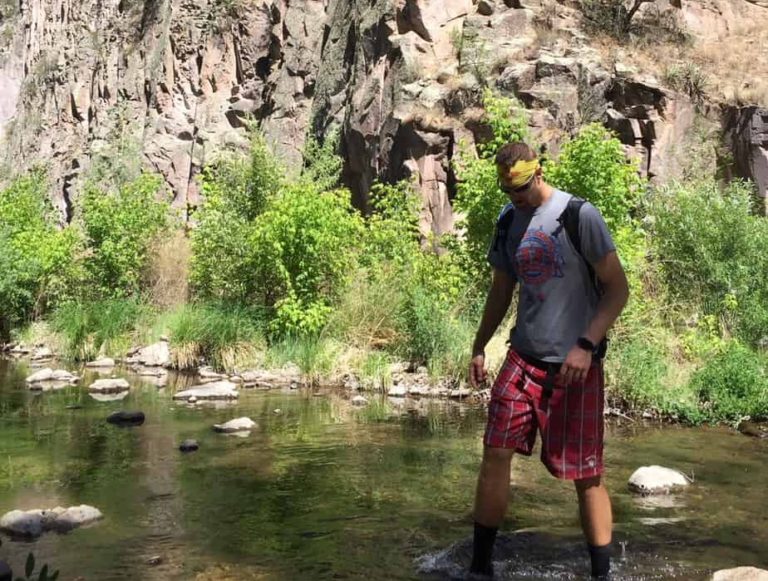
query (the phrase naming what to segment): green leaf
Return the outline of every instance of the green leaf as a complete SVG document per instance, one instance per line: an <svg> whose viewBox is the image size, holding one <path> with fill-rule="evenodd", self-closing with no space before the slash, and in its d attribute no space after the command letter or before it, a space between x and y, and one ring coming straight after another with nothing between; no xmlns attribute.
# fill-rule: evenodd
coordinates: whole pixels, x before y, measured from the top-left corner
<svg viewBox="0 0 768 581"><path fill-rule="evenodd" d="M42 568L38 578L38 581L49 581L48 572L48 566L46 563Z"/></svg>
<svg viewBox="0 0 768 581"><path fill-rule="evenodd" d="M35 566L35 559L33 553L30 552L27 558L25 568L25 573L27 577L31 576L34 570Z"/></svg>

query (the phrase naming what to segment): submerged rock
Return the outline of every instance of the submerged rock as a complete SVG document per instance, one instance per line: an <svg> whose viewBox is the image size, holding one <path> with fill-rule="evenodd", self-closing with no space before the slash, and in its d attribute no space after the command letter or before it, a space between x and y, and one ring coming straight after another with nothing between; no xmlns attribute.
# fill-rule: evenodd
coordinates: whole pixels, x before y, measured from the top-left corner
<svg viewBox="0 0 768 581"><path fill-rule="evenodd" d="M216 381L225 380L229 377L225 374L219 373L215 371L209 367L203 367L198 370L198 375L200 379L201 383L206 383Z"/></svg>
<svg viewBox="0 0 768 581"><path fill-rule="evenodd" d="M101 358L94 361L86 363L86 368L107 368L115 366L115 360L111 358Z"/></svg>
<svg viewBox="0 0 768 581"><path fill-rule="evenodd" d="M92 384L88 388L90 392L105 393L117 393L129 390L131 385L123 378L113 378L111 379L101 379L97 380Z"/></svg>
<svg viewBox="0 0 768 581"><path fill-rule="evenodd" d="M145 414L140 411L118 411L111 414L107 417L106 421L111 424L124 426L129 425L142 425L145 421Z"/></svg>
<svg viewBox="0 0 768 581"><path fill-rule="evenodd" d="M712 581L768 581L768 571L752 567L740 567L732 569L724 570L715 572L712 578Z"/></svg>
<svg viewBox="0 0 768 581"><path fill-rule="evenodd" d="M0 561L0 581L12 581L13 577L13 572L9 565L5 561Z"/></svg>
<svg viewBox="0 0 768 581"><path fill-rule="evenodd" d="M218 424L213 426L213 429L218 432L227 433L231 433L249 431L257 426L256 422L246 417L242 417L240 418L234 419L223 424Z"/></svg>
<svg viewBox="0 0 768 581"><path fill-rule="evenodd" d="M96 508L86 505L81 505L76 507L65 508L59 507L47 510L37 509L26 511L16 510L6 513L0 520L0 529L12 535L28 537L38 537L44 532L50 531L65 532L94 522L103 518L102 513Z"/></svg>
<svg viewBox="0 0 768 581"><path fill-rule="evenodd" d="M265 389L286 387L293 388L299 386L302 380L300 370L293 366L277 370L249 370L239 374L245 388L261 388Z"/></svg>
<svg viewBox="0 0 768 581"><path fill-rule="evenodd" d="M97 402L104 403L124 400L128 395L129 391L123 391L118 393L106 393L92 392L88 395Z"/></svg>
<svg viewBox="0 0 768 581"><path fill-rule="evenodd" d="M177 400L188 400L193 397L199 400L222 400L237 399L239 395L237 391L237 385L228 381L217 382L195 386L189 389L177 393L172 397Z"/></svg>
<svg viewBox="0 0 768 581"><path fill-rule="evenodd" d="M689 479L682 473L676 470L654 465L638 468L631 476L628 483L629 488L634 492L645 495L658 494L664 494L670 492L673 488L685 487L689 485Z"/></svg>
<svg viewBox="0 0 768 581"><path fill-rule="evenodd" d="M187 439L182 442L179 446L179 450L186 453L191 452L197 451L199 448L199 444L197 440L191 439Z"/></svg>

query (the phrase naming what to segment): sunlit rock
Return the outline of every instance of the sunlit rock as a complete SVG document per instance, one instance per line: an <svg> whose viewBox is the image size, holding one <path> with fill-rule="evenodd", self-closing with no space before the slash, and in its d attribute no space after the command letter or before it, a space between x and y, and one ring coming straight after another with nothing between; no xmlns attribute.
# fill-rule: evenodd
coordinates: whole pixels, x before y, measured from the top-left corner
<svg viewBox="0 0 768 581"><path fill-rule="evenodd" d="M656 494L665 494L676 488L685 487L689 485L689 479L682 473L676 470L654 465L638 468L631 476L628 483L629 488L634 492L645 495Z"/></svg>
<svg viewBox="0 0 768 581"><path fill-rule="evenodd" d="M768 571L752 567L740 567L732 569L724 570L715 572L712 578L712 581L768 581Z"/></svg>
<svg viewBox="0 0 768 581"><path fill-rule="evenodd" d="M242 432L251 430L257 426L256 422L246 417L243 417L234 419L223 424L217 424L213 426L213 429L218 432L225 433L229 433Z"/></svg>
<svg viewBox="0 0 768 581"><path fill-rule="evenodd" d="M0 520L0 529L10 534L28 537L36 537L47 531L65 532L94 522L103 518L102 513L96 508L86 505L82 505L74 507L66 508L58 507L47 510L37 509L26 511L16 510L6 513Z"/></svg>
<svg viewBox="0 0 768 581"><path fill-rule="evenodd" d="M189 389L176 393L173 397L177 400L189 400L194 397L197 400L225 400L238 398L237 385L228 381L221 381L203 385L195 386Z"/></svg>
<svg viewBox="0 0 768 581"><path fill-rule="evenodd" d="M129 390L131 385L123 378L111 378L109 379L101 379L97 380L92 384L88 388L90 392L101 393L117 393Z"/></svg>

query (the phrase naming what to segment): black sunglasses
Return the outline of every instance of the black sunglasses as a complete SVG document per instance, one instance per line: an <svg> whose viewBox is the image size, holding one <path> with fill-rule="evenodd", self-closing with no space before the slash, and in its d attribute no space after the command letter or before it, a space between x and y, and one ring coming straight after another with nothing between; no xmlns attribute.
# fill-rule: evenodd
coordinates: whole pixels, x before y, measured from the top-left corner
<svg viewBox="0 0 768 581"><path fill-rule="evenodd" d="M521 193L525 191L530 187L534 180L537 174L534 174L527 183L521 186L517 187L511 187L507 186L502 182L500 178L497 178L498 187L501 191L507 194Z"/></svg>

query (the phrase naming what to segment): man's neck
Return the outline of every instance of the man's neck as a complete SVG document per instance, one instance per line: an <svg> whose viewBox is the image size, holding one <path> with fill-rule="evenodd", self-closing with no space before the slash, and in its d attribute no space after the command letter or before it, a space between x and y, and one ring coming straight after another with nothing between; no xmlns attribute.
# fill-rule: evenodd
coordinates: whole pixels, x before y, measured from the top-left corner
<svg viewBox="0 0 768 581"><path fill-rule="evenodd" d="M539 207L543 205L550 200L554 192L554 188L548 184L544 183L540 190L540 194L533 207Z"/></svg>

